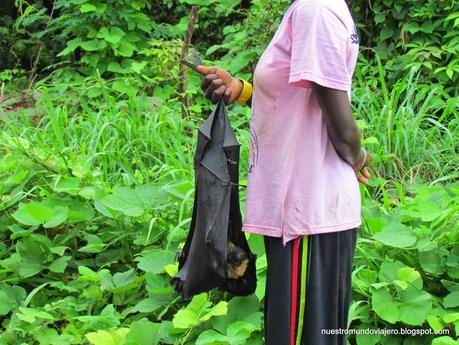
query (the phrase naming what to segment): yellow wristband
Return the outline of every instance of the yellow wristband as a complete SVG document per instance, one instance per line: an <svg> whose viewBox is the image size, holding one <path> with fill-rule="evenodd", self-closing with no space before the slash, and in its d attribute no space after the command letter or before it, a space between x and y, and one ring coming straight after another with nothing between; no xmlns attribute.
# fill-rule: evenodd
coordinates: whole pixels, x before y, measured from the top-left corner
<svg viewBox="0 0 459 345"><path fill-rule="evenodd" d="M238 79L243 82L243 88L239 97L235 102L241 105L243 105L251 98L253 91L252 85L248 82L242 79Z"/></svg>

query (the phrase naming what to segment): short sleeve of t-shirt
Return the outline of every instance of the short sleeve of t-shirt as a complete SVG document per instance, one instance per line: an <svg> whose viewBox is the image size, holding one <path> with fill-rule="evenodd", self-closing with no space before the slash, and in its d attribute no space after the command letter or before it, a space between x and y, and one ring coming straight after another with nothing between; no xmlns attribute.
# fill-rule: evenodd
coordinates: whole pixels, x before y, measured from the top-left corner
<svg viewBox="0 0 459 345"><path fill-rule="evenodd" d="M296 7L292 15L291 26L292 43L291 50L291 63L290 68L289 83L294 86L307 87L311 87L311 81L326 87L347 91L350 90L352 81L352 73L349 73L347 64L348 40L348 34L345 26L334 13L324 5L314 1L301 3Z"/></svg>

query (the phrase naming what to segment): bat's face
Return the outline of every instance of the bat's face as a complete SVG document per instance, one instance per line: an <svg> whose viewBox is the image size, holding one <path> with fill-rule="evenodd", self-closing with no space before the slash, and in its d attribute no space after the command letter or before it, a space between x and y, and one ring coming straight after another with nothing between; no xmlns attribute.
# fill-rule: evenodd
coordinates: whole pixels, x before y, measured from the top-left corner
<svg viewBox="0 0 459 345"><path fill-rule="evenodd" d="M249 261L247 254L243 249L237 247L232 243L228 241L227 254L227 274L228 278L235 279L242 277L245 273L247 269Z"/></svg>

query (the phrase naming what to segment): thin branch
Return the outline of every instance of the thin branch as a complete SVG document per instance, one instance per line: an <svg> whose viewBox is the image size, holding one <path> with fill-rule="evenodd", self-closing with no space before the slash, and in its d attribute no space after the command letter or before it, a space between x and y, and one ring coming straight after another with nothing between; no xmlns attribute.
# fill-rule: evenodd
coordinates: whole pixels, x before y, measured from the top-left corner
<svg viewBox="0 0 459 345"><path fill-rule="evenodd" d="M188 56L191 42L194 31L194 25L196 21L198 13L199 6L193 6L191 10L190 17L184 40L184 44L182 48L181 60L186 60ZM186 66L180 63L179 70L179 77L180 81L179 88L179 92L181 96L182 110L182 118L188 117L186 110L188 107L189 101L186 95L187 86L187 82L186 80L187 76L186 71Z"/></svg>

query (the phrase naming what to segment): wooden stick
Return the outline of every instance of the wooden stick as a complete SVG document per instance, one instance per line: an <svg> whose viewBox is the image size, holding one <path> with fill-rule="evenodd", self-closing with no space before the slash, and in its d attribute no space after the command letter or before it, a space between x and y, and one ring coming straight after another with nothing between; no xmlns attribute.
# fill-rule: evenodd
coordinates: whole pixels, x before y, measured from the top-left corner
<svg viewBox="0 0 459 345"><path fill-rule="evenodd" d="M194 25L198 14L199 6L192 6L189 23L185 34L184 43L183 48L182 46L181 60L186 60L188 57L191 40L194 32ZM187 89L187 80L186 82L187 75L186 70L186 66L180 63L179 68L179 77L180 81L179 88L179 92L181 96L182 110L182 118L187 117L187 109L189 105L189 101L185 94Z"/></svg>

